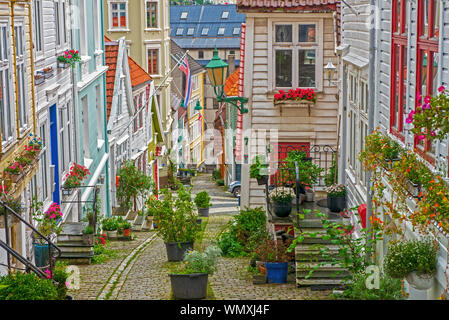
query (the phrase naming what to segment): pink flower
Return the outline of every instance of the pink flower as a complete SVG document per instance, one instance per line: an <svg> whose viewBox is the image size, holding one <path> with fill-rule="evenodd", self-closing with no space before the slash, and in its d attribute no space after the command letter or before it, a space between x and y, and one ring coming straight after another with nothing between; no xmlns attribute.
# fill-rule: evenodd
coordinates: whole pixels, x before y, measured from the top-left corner
<svg viewBox="0 0 449 320"><path fill-rule="evenodd" d="M431 107L429 103L427 103L423 105L422 108L424 110L432 108Z"/></svg>
<svg viewBox="0 0 449 320"><path fill-rule="evenodd" d="M427 104L429 104L431 101L431 97L429 96L427 96L424 98L424 102Z"/></svg>
<svg viewBox="0 0 449 320"><path fill-rule="evenodd" d="M67 280L65 283L67 289L70 289L70 284Z"/></svg>
<svg viewBox="0 0 449 320"><path fill-rule="evenodd" d="M445 91L445 87L444 86L440 86L438 89L439 92L441 93Z"/></svg>
<svg viewBox="0 0 449 320"><path fill-rule="evenodd" d="M425 136L423 135L418 135L417 138L419 140L424 140L425 138Z"/></svg>
<svg viewBox="0 0 449 320"><path fill-rule="evenodd" d="M50 279L51 277L51 271L48 269L47 269L44 271L46 274L47 279Z"/></svg>
<svg viewBox="0 0 449 320"><path fill-rule="evenodd" d="M431 131L430 134L433 138L434 137L436 136L436 133L433 131Z"/></svg>
<svg viewBox="0 0 449 320"><path fill-rule="evenodd" d="M422 97L420 93L418 93L417 99L418 105L421 105L422 103Z"/></svg>

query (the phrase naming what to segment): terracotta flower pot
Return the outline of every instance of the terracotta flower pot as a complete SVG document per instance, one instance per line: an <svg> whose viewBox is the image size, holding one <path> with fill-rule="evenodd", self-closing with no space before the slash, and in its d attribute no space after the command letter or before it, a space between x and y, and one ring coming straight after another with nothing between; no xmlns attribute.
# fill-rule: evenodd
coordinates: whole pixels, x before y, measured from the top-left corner
<svg viewBox="0 0 449 320"><path fill-rule="evenodd" d="M128 228L129 229L124 229L123 232L123 236L125 237L129 237L130 235L130 229Z"/></svg>

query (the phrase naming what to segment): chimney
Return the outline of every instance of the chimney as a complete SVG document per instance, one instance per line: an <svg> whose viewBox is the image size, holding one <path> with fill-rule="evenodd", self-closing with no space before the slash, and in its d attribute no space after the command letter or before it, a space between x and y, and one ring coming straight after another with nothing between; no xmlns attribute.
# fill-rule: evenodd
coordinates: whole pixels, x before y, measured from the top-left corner
<svg viewBox="0 0 449 320"><path fill-rule="evenodd" d="M229 54L228 57L227 61L228 65L228 77L233 74L236 68L235 61L235 54Z"/></svg>

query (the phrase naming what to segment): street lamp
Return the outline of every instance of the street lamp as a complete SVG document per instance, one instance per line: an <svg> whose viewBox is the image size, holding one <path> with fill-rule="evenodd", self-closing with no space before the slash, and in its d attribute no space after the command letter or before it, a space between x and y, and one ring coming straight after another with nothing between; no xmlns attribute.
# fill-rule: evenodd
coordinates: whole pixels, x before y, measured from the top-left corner
<svg viewBox="0 0 449 320"><path fill-rule="evenodd" d="M200 103L198 99L196 105L194 108L195 111L201 111L202 109L202 105L201 107Z"/></svg>
<svg viewBox="0 0 449 320"><path fill-rule="evenodd" d="M327 65L324 68L325 72L326 71L329 83L332 83L332 80L334 76L336 69L336 68L330 60Z"/></svg>
<svg viewBox="0 0 449 320"><path fill-rule="evenodd" d="M212 60L205 66L208 72L209 79L212 85L218 102L225 102L229 103L238 109L239 109L242 114L247 113L248 109L244 108L243 104L249 101L247 98L241 97L227 97L224 92L224 87L226 79L227 70L228 64L223 61L218 55L218 51L215 46L214 53Z"/></svg>
<svg viewBox="0 0 449 320"><path fill-rule="evenodd" d="M180 105L180 107L185 108L185 104L184 99L182 99Z"/></svg>

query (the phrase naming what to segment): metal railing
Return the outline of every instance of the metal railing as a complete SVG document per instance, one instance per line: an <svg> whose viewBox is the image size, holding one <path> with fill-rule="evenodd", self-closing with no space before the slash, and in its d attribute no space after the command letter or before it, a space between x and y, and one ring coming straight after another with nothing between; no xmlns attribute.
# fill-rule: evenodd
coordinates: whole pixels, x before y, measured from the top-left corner
<svg viewBox="0 0 449 320"><path fill-rule="evenodd" d="M61 249L57 246L49 239L36 229L33 225L29 223L7 205L4 201L0 200L0 204L3 215L5 232L5 236L6 242L0 240L0 246L6 250L7 256L7 262L8 272L11 272L11 255L31 270L41 277L46 277L47 275L40 268L47 268L47 266L42 267L38 267L33 264L27 259L21 255L11 247L9 234L8 229L8 213L14 218L24 224L33 231L33 235L39 236L42 240L48 244L49 256L49 264L48 268L53 275L53 273L55 260L61 255ZM56 255L52 254L56 252Z"/></svg>

